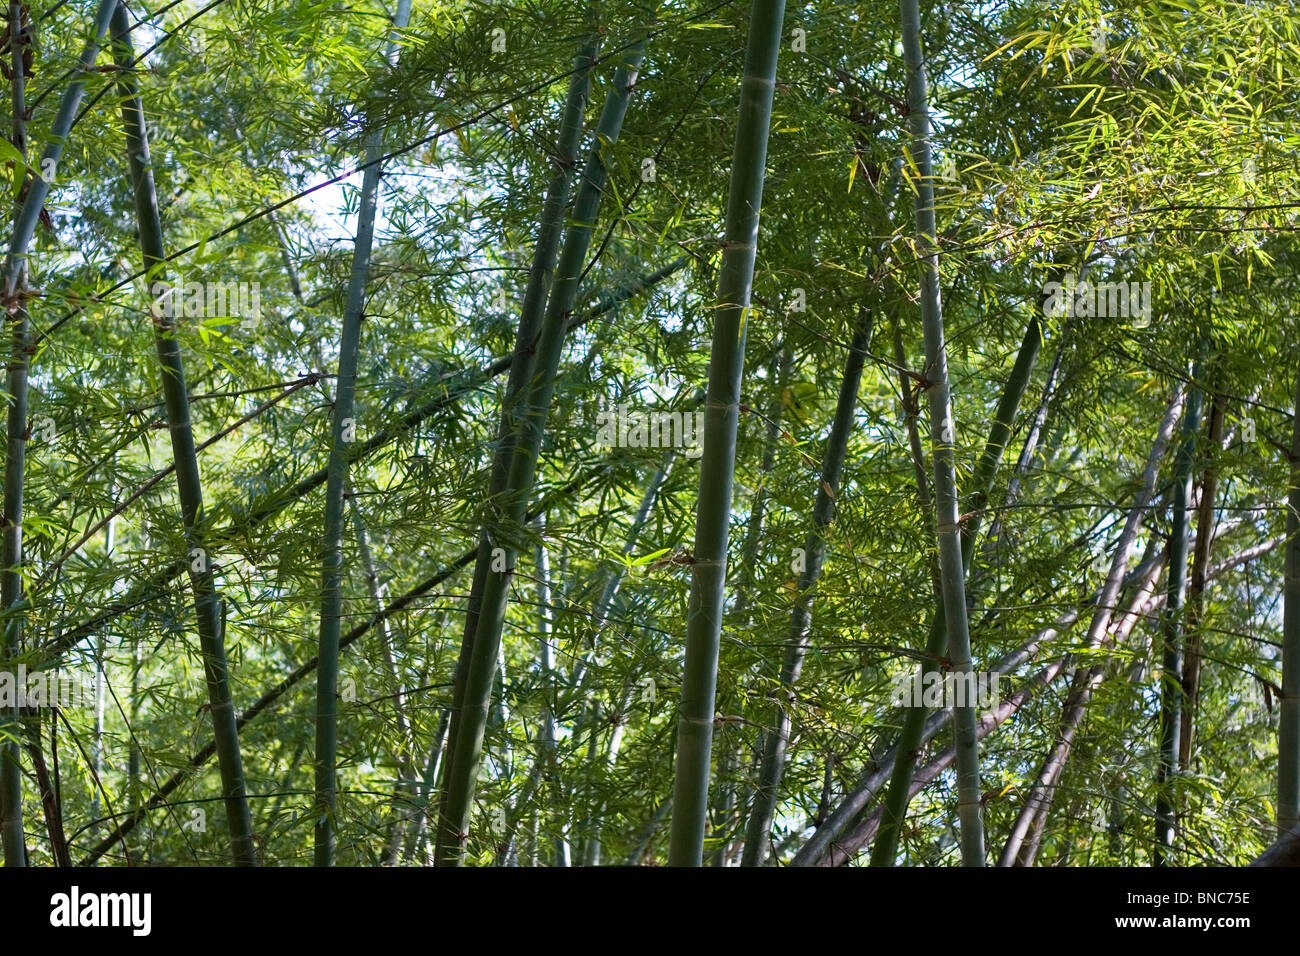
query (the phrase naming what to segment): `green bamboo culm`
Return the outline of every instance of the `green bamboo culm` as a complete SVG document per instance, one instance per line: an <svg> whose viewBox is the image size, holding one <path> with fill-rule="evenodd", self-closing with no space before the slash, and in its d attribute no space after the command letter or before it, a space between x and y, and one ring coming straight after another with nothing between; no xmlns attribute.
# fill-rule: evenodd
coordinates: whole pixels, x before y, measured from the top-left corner
<svg viewBox="0 0 1300 956"><path fill-rule="evenodd" d="M955 426L952 415L940 291L930 142L931 132L918 0L900 0L903 51L907 76L907 105L916 175L915 216L918 247L922 253L920 302L926 357L924 372L929 401L938 547L949 665L959 680L967 680L972 671L955 471ZM984 866L985 860L975 701L969 700L953 711L962 860L965 866Z"/></svg>
<svg viewBox="0 0 1300 956"><path fill-rule="evenodd" d="M777 805L791 731L794 691L806 655L811 627L814 595L825 557L827 532L834 516L841 471L854 421L864 361L869 346L872 326L872 312L864 307L850 345L835 412L824 452L810 529L803 548L803 565L787 638L782 669L775 725L766 730L757 787L748 824L741 862L741 866L761 866L765 859L773 816Z"/></svg>
<svg viewBox="0 0 1300 956"><path fill-rule="evenodd" d="M1277 826L1279 838L1300 826L1300 372L1297 376L1287 502L1284 584L1283 650L1281 708L1278 744L1278 779Z"/></svg>
<svg viewBox="0 0 1300 956"><path fill-rule="evenodd" d="M247 800L234 707L230 692L219 597L215 586L212 556L203 543L203 498L188 397L175 323L175 290L164 281L165 250L146 127L139 91L134 77L130 19L124 6L118 3L112 13L112 41L138 224L141 250L150 290L152 319L185 532L197 623L233 859L237 865L253 866L257 861L251 817Z"/></svg>
<svg viewBox="0 0 1300 956"><path fill-rule="evenodd" d="M469 832L474 792L496 671L499 645L516 555L525 528L527 507L534 485L538 458L562 354L567 317L573 310L599 208L609 177L604 153L617 143L644 53L644 42L638 42L625 51L601 112L555 272L555 277L538 336L534 369L520 398L516 432L504 493L489 501L487 532L490 558L475 633L464 674L464 690L456 739L449 759L436 854L438 866L460 866Z"/></svg>
<svg viewBox="0 0 1300 956"><path fill-rule="evenodd" d="M93 67L119 0L101 0L95 15L92 36L88 39L61 99L39 167L40 176L28 171L24 176L21 206L16 214L13 234L4 267L5 308L11 327L11 353L6 378L7 408L5 446L5 476L0 554L0 604L10 616L0 632L0 663L6 663L21 650L23 590L21 568L23 561L22 527L27 429L28 376L30 356L30 329L23 297L27 276L27 252L84 93L84 80ZM19 763L17 708L0 716L0 830L6 866L23 866L26 862L22 820L22 785ZM10 4L10 31L16 68L12 89L14 138L24 139L22 123L26 110L20 44L21 24ZM25 150L20 141L14 147Z"/></svg>
<svg viewBox="0 0 1300 956"><path fill-rule="evenodd" d="M969 569L993 482L1011 434L1015 418L1031 377L1043 340L1040 318L1034 314L1026 330L1010 375L1001 395L984 449L972 475L971 517L964 523L961 534L963 578ZM873 844L870 860L871 866L891 866L896 859L901 825L906 815L909 793L927 715L924 707L910 707L905 711L897 749L898 757L882 804L881 823ZM938 669L936 663L943 655L947 640L946 618L942 604L938 604L933 615L921 671L923 683L927 674Z"/></svg>
<svg viewBox="0 0 1300 956"><path fill-rule="evenodd" d="M21 565L22 559L21 521L25 476L25 464L29 319L23 298L25 287L25 269L15 277L15 284L5 290L12 333L10 362L7 377L7 393L11 398L8 411L5 468L3 555L3 607L9 608L22 597ZM20 727L19 711L16 704L0 713L0 832L3 836L6 865L26 865L22 823L22 798L19 742L17 737ZM26 157L25 110L25 74L23 58L22 4L12 0L8 8L12 81L12 144ZM0 660L7 660L22 649L17 614L0 635Z"/></svg>
<svg viewBox="0 0 1300 956"><path fill-rule="evenodd" d="M1183 606L1186 589L1187 572L1189 504L1192 490L1194 451L1200 416L1200 388L1192 388L1183 414L1182 437L1175 459L1169 543L1169 568L1161 636L1162 650L1159 722L1159 755L1156 774L1155 841L1152 847L1152 861L1155 866L1169 866L1169 852L1173 844L1176 809L1170 785L1178 766L1181 718L1181 710L1185 703L1182 679ZM1197 371L1193 371L1193 381L1197 380Z"/></svg>
<svg viewBox="0 0 1300 956"><path fill-rule="evenodd" d="M687 616L684 668L679 717L668 860L671 866L702 866L707 815L717 670L724 595L736 445L746 331L752 288L777 64L784 14L784 0L753 0L729 190L722 259L714 319L697 510L691 590Z"/></svg>
<svg viewBox="0 0 1300 956"><path fill-rule="evenodd" d="M487 508L504 494L514 445L520 400L535 366L535 346L552 284L564 223L564 214L570 196L590 90L590 71L599 48L599 37L586 41L575 57L555 145L554 168L546 190L534 252L521 309L506 387L503 395L497 439L489 475ZM485 521L481 527L453 688L453 697L443 760L446 775L455 764L457 742L482 598L493 555ZM459 845L460 835L438 832L437 845L445 847ZM448 792L445 786L439 796L439 818L446 819Z"/></svg>
<svg viewBox="0 0 1300 956"><path fill-rule="evenodd" d="M338 375L331 429L331 439L327 470L322 552L322 584L315 725L314 865L329 866L334 862L335 832L339 649L342 613L342 542L344 527L344 496L349 464L348 447L356 432L355 397L361 330L373 243L384 132L377 128L368 135L365 147L365 161L350 278L340 339ZM398 0L384 56L390 65L395 61L400 40L399 32L405 29L410 16L410 0Z"/></svg>

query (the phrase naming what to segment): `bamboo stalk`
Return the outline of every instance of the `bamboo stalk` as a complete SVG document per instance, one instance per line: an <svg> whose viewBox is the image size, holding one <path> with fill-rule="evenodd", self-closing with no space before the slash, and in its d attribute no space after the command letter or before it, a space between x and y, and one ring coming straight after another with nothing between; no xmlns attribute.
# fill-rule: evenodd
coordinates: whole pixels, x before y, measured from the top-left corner
<svg viewBox="0 0 1300 956"><path fill-rule="evenodd" d="M1162 630L1162 649L1161 692L1159 714L1159 756L1156 779L1155 841L1152 846L1154 866L1167 866L1167 854L1173 843L1177 807L1170 789L1172 777L1177 773L1182 708L1185 704L1182 677L1183 600L1185 595L1188 546L1187 531L1193 476L1192 472L1196 433L1199 429L1200 405L1200 389L1194 387L1184 413L1181 442L1176 456L1169 546L1170 554L1170 570L1167 585L1168 593Z"/></svg>
<svg viewBox="0 0 1300 956"><path fill-rule="evenodd" d="M725 602L725 583L737 429L743 374L745 337L750 308L778 54L784 15L784 0L753 0L726 214L725 232L711 350L689 604L670 831L669 865L701 866L709 801L708 797L720 631Z"/></svg>
<svg viewBox="0 0 1300 956"><path fill-rule="evenodd" d="M475 783L480 762L501 633L520 534L525 524L527 505L534 486L538 457L563 349L566 318L573 309L598 210L609 174L602 154L617 142L645 47L640 42L626 51L602 110L574 206L572 223L565 237L538 338L534 373L521 400L519 423L504 494L490 503L487 539L495 553L484 581L482 603L464 677L463 705L454 748L449 755L446 797L440 820L437 857L439 865L460 865L469 831Z"/></svg>
<svg viewBox="0 0 1300 956"><path fill-rule="evenodd" d="M315 840L314 861L317 866L333 866L335 849L336 779L338 719L338 667L342 612L344 493L351 456L346 446L355 430L355 393L359 359L360 339L373 243L384 132L377 128L368 135L365 148L365 163L350 277L340 339L338 376L333 410L324 507L324 529L322 545L322 581L317 680L314 819ZM384 56L390 67L396 58L401 33L409 19L411 0L398 0Z"/></svg>
<svg viewBox="0 0 1300 956"><path fill-rule="evenodd" d="M803 548L804 565L800 577L785 646L775 724L767 730L759 768L758 783L748 824L741 864L750 867L763 865L787 758L786 753L791 735L794 689L800 676L810 637L813 601L825 558L827 532L835 514L835 503L848 442L855 420L861 376L872 330L872 312L863 306L849 348L837 403L823 457L810 527Z"/></svg>
<svg viewBox="0 0 1300 956"><path fill-rule="evenodd" d="M1194 744L1195 718L1199 699L1202 664L1202 627L1206 568L1208 564L1211 538L1214 526L1218 479L1217 453L1222 444L1225 415L1225 395L1216 392L1211 401L1207 427L1208 459L1203 470L1199 498L1196 508L1196 530L1188 592L1182 684L1185 694L1179 734L1179 768L1185 771L1190 765Z"/></svg>
<svg viewBox="0 0 1300 956"><path fill-rule="evenodd" d="M27 405L30 332L24 297L28 272L26 255L84 92L84 79L91 72L118 0L100 0L92 31L64 92L40 164L41 175L24 173L22 198L4 268L4 300L11 328L11 352L6 379L8 406L6 422L4 508L0 521L0 608L16 612L0 633L0 661L6 661L19 652L22 642L22 518L27 430ZM0 750L0 834L6 866L22 866L26 860L22 821L22 789L15 712L0 713L0 733L10 737ZM25 90L22 66L21 20L13 21L14 4L10 2L12 53L15 63L12 93L14 147L25 151Z"/></svg>
<svg viewBox="0 0 1300 956"><path fill-rule="evenodd" d="M505 492L513 452L520 403L535 366L535 347L554 277L555 265L583 127L583 119L589 96L591 67L599 47L598 39L588 39L576 54L555 146L554 169L546 189L537 238L521 308L507 384L503 396L487 491L487 508ZM449 771L454 765L471 658L487 576L490 571L492 555L485 521L480 527L478 547L456 668L453 699L443 761ZM445 786L440 795L440 816L445 815L448 792ZM439 846L445 842L440 833Z"/></svg>
<svg viewBox="0 0 1300 956"><path fill-rule="evenodd" d="M1300 828L1300 373L1297 373L1287 501L1283 597L1284 601L1281 693L1278 741L1278 778L1277 823L1279 839Z"/></svg>
<svg viewBox="0 0 1300 956"><path fill-rule="evenodd" d="M22 581L19 567L22 562L22 505L25 477L28 315L21 296L26 288L26 268L21 266L8 290L10 306L7 311L11 328L11 352L5 391L10 398L6 428L5 483L0 550L4 564L0 572L0 607L8 609L21 599ZM0 709L0 829L6 865L21 866L27 863L22 820L22 779L19 758L19 710L16 703L13 708ZM8 9L12 81L12 144L26 157L25 83L22 5L16 0L11 0ZM6 661L21 651L21 622L16 618L11 626L6 625L0 635L0 661Z"/></svg>
<svg viewBox="0 0 1300 956"><path fill-rule="evenodd" d="M130 66L133 59L129 36L131 27L126 8L119 3L112 12L113 48L122 100L121 107L135 199L141 252L150 282L155 345L159 361L189 559L189 569L202 656L233 857L237 865L256 866L257 854L245 785L234 706L230 692L219 600L215 584L212 555L206 543L202 489L186 387L170 290L158 296L158 288L165 288L162 269L166 259L161 222L152 169L147 131L139 91Z"/></svg>
<svg viewBox="0 0 1300 956"><path fill-rule="evenodd" d="M922 254L921 285L921 312L926 354L925 377L929 403L939 563L947 638L947 656L950 668L961 681L973 671L965 597L964 567L955 472L955 426L953 422L939 285L938 252L930 146L931 132L918 0L900 0L903 51L907 74L908 118L912 136L912 156L917 172L915 208L917 242ZM953 712L957 759L957 786L963 863L968 866L984 866L984 842L976 713L973 701Z"/></svg>
<svg viewBox="0 0 1300 956"><path fill-rule="evenodd" d="M51 854L55 867L72 867L64 830L61 804L40 744L39 722L32 721L32 733L27 745L31 760L45 819Z"/></svg>

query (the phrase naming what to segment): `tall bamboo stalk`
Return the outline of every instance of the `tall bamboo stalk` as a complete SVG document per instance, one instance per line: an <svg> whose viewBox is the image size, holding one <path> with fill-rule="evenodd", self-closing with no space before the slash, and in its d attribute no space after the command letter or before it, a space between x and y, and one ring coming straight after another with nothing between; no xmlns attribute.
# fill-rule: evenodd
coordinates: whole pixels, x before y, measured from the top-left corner
<svg viewBox="0 0 1300 956"><path fill-rule="evenodd" d="M0 662L6 662L20 650L22 642L22 519L27 431L27 405L30 340L25 298L27 275L27 252L83 95L85 78L91 72L118 0L100 0L91 36L87 41L61 100L40 165L41 174L24 173L21 205L16 214L13 234L4 267L4 301L11 328L11 352L6 378L7 405L3 513L0 517L0 607L13 614L0 633ZM22 818L22 788L18 757L17 712L0 713L0 732L10 738L0 749L0 837L7 866L26 865ZM15 20L14 4L10 3L13 67L12 93L14 146L25 152L25 92L21 19Z"/></svg>
<svg viewBox="0 0 1300 956"><path fill-rule="evenodd" d="M900 0L903 51L907 73L907 101L912 140L912 156L917 172L915 207L917 241L922 253L921 286L921 312L926 354L925 376L929 401L939 562L947 637L947 656L951 668L962 681L972 672L955 467L955 425L952 415L939 285L938 252L930 146L931 132L918 0ZM984 866L984 843L975 704L971 701L954 711L958 801L963 865Z"/></svg>
<svg viewBox="0 0 1300 956"><path fill-rule="evenodd" d="M10 401L7 419L4 502L0 576L1 608L8 610L21 599L22 583L20 568L22 561L22 504L25 475L28 317L22 294L26 291L26 271L24 263L14 275L7 269L6 299L12 337L6 387ZM0 710L0 835L3 839L6 865L25 866L26 858L22 824L22 784L19 760L19 712L16 702L13 708ZM26 143L23 5L16 0L11 0L8 9L12 81L12 145L26 157ZM21 650L21 628L17 616L0 633L0 661L6 661ZM22 213L21 207L16 215L15 228Z"/></svg>
<svg viewBox="0 0 1300 956"><path fill-rule="evenodd" d="M742 854L741 866L761 866L766 856L770 830L778 799L791 731L794 694L807 650L812 620L812 607L826 552L826 535L834 516L841 470L855 418L862 371L871 336L872 312L863 306L849 347L836 408L823 456L810 529L803 548L803 564L785 646L775 724L766 731L756 790Z"/></svg>
<svg viewBox="0 0 1300 956"><path fill-rule="evenodd" d="M355 431L355 392L358 369L360 339L373 243L383 142L383 130L377 127L366 138L364 170L350 277L340 339L338 374L332 421L326 485L322 547L322 577L316 717L314 824L314 861L317 866L334 865L335 836L339 642L341 633L344 500L350 456L346 447ZM396 57L401 34L409 19L411 0L398 0L384 56L391 66Z"/></svg>
<svg viewBox="0 0 1300 956"><path fill-rule="evenodd" d="M567 317L573 310L598 210L609 176L603 153L617 142L644 52L644 43L637 43L626 51L604 104L574 206L572 223L565 236L537 342L534 371L521 398L518 425L503 496L490 502L487 541L499 565L490 565L483 587L481 607L464 677L464 694L455 746L450 755L445 804L438 833L438 864L459 865L468 836L473 798L488 713L500 639L519 540L535 481L537 462L562 355Z"/></svg>
<svg viewBox="0 0 1300 956"><path fill-rule="evenodd" d="M222 785L233 858L237 865L256 865L257 854L246 792L234 707L230 692L219 599L215 585L212 554L205 545L203 495L182 360L177 339L172 293L166 290L163 269L166 257L146 125L139 92L131 67L130 21L125 7L119 3L112 12L113 47L135 200L141 251L151 286L153 324L189 558L189 570Z"/></svg>
<svg viewBox="0 0 1300 956"><path fill-rule="evenodd" d="M706 827L718 656L722 621L736 443L747 321L749 316L778 54L784 15L784 0L753 0L729 190L710 362L690 596L688 610L669 847L670 866L701 866Z"/></svg>
<svg viewBox="0 0 1300 956"><path fill-rule="evenodd" d="M554 167L543 202L537 238L521 308L507 384L502 399L496 446L493 453L485 507L490 507L505 493L523 392L532 375L536 360L535 347L551 287L583 126L583 119L589 96L591 67L599 46L598 39L588 39L576 54L555 145ZM493 559L485 521L480 530L473 576L466 604L465 620L455 673L452 706L443 759L446 775L454 766L475 635L477 631L484 590ZM449 794L445 786L440 794L439 819L446 817ZM442 847L452 835L439 833L437 843Z"/></svg>
<svg viewBox="0 0 1300 956"><path fill-rule="evenodd" d="M1170 565L1167 586L1168 595L1162 629L1162 659L1159 719L1159 756L1156 777L1155 841L1152 848L1154 866L1165 866L1168 862L1167 853L1173 842L1176 809L1169 783L1177 771L1182 708L1185 704L1182 676L1183 604L1185 594L1188 547L1187 535L1190 500L1193 480L1192 467L1200 414L1200 390L1194 387L1184 411L1182 439L1177 452L1173 479L1172 524L1169 541Z"/></svg>
<svg viewBox="0 0 1300 956"><path fill-rule="evenodd" d="M1279 838L1300 827L1300 373L1297 373L1287 504L1283 595L1284 601L1281 699L1278 744L1278 778L1277 823Z"/></svg>

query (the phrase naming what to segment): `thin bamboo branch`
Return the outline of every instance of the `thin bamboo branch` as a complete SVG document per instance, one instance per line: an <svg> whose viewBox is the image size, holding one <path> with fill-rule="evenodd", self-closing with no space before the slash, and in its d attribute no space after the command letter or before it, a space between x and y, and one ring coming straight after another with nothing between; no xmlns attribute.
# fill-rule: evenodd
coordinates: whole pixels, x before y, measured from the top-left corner
<svg viewBox="0 0 1300 956"><path fill-rule="evenodd" d="M338 374L332 419L324 508L324 529L322 543L322 580L317 680L314 821L314 865L327 867L334 864L338 733L338 668L342 615L344 496L351 456L347 447L356 431L355 396L361 337L379 197L380 157L383 152L383 129L378 127L366 137L365 163L349 284L340 337ZM385 60L391 68L396 58L401 32L408 25L411 0L398 0L385 51Z"/></svg>
<svg viewBox="0 0 1300 956"><path fill-rule="evenodd" d="M1033 853L1039 842L1030 832L1040 833L1052 801L1057 783L1072 749L1073 741L1092 695L1105 675L1105 664L1076 670L1062 712L1054 744L1044 762L1013 826L999 860L999 866L1031 865ZM1146 612L1163 564L1154 560L1157 539L1153 537L1144 562L1150 569L1140 583L1137 597L1107 636L1107 642L1120 645L1127 640L1138 621Z"/></svg>

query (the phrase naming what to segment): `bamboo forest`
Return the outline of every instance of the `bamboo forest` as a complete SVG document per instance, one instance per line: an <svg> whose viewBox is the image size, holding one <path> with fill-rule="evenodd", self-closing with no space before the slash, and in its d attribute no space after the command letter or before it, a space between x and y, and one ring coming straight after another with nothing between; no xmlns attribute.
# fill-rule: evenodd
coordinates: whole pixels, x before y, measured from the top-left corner
<svg viewBox="0 0 1300 956"><path fill-rule="evenodd" d="M4 266L3 501L0 510L0 842L6 867L1232 867L1300 864L1300 108L1300 12L1280 0L115 0L3 0L0 69L10 92L0 158L13 203Z"/></svg>

